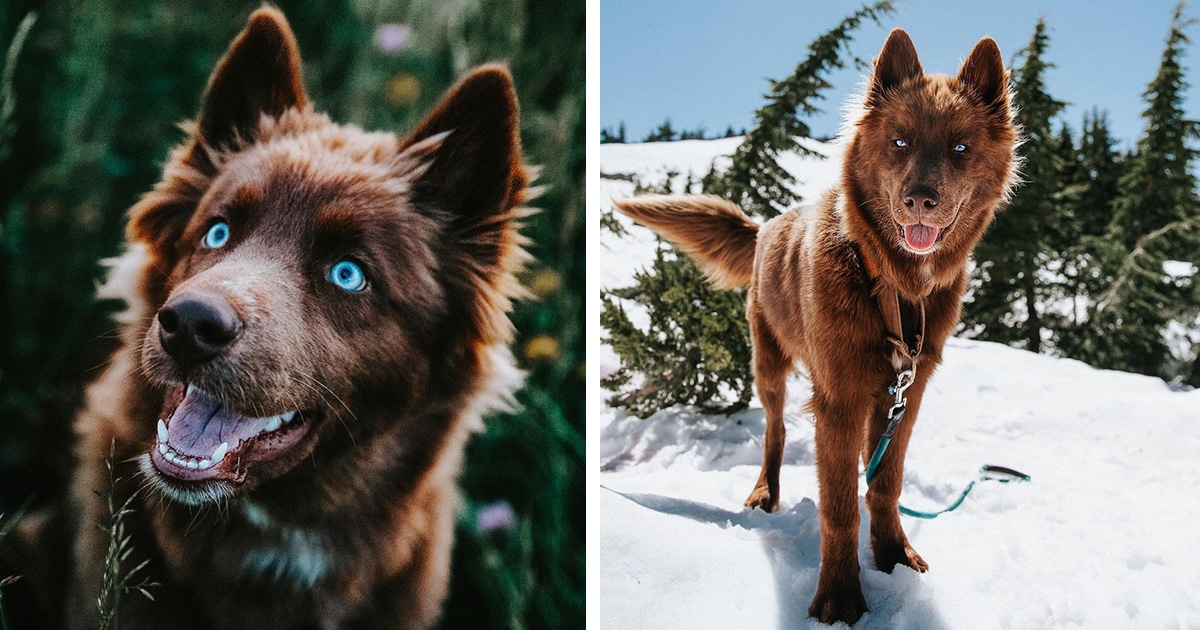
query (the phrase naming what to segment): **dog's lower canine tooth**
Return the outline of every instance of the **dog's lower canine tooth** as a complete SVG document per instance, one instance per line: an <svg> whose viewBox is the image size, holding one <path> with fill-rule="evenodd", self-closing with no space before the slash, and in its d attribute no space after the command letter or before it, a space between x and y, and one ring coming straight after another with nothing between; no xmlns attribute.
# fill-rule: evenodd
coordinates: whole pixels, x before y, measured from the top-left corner
<svg viewBox="0 0 1200 630"><path fill-rule="evenodd" d="M218 462L222 461L227 453L228 449L228 444L224 442L215 449L210 458L212 462Z"/></svg>
<svg viewBox="0 0 1200 630"><path fill-rule="evenodd" d="M157 437L160 444L166 444L169 440L169 434L168 429L163 419L159 419L157 426Z"/></svg>

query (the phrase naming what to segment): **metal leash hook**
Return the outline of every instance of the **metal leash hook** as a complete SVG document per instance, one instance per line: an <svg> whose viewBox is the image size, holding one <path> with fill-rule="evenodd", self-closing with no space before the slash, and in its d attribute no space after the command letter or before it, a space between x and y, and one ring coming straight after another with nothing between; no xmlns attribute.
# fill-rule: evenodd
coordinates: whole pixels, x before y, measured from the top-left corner
<svg viewBox="0 0 1200 630"><path fill-rule="evenodd" d="M895 401L888 413L888 422L882 436L890 439L902 419L906 409L907 401L905 394L906 390L912 385L915 379L915 373L912 368L898 372L896 383L890 384L887 391L895 397Z"/></svg>

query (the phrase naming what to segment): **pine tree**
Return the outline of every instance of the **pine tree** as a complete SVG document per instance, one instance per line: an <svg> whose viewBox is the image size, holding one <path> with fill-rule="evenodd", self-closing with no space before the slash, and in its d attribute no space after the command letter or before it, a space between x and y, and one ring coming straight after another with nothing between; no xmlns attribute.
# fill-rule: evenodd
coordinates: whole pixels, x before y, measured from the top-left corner
<svg viewBox="0 0 1200 630"><path fill-rule="evenodd" d="M650 270L636 274L633 286L603 293L601 323L608 333L606 340L621 359L621 367L602 384L617 393L608 401L642 417L673 404L712 405L715 400L732 401L717 405L729 411L746 405L751 395L752 375L744 291L722 291L712 288L691 259L662 243ZM772 83L771 101L756 113L756 124L736 150L731 168L722 174L714 168L702 179L703 192L726 195L748 212L771 217L800 199L790 187L791 176L774 161L780 154L793 151L807 154L796 138L809 136L809 128L797 115L819 112L814 103L830 85L823 77L830 69L842 66L851 32L866 18L874 19L893 10L890 2L878 2L856 12L810 45L808 57L787 80ZM646 312L650 325L643 330L633 325L624 307L627 302Z"/></svg>
<svg viewBox="0 0 1200 630"><path fill-rule="evenodd" d="M1109 235L1130 252L1140 237L1174 221L1189 219L1196 214L1193 197L1197 181L1189 168L1198 152L1188 143L1197 136L1198 122L1186 118L1183 101L1188 86L1181 63L1188 40L1185 30L1198 20L1183 17L1184 4L1180 3L1175 9L1169 34L1157 74L1144 93L1148 106L1142 115L1146 122L1144 135L1139 139L1135 153L1119 183L1120 194L1114 205L1114 215Z"/></svg>
<svg viewBox="0 0 1200 630"><path fill-rule="evenodd" d="M1164 335L1171 321L1195 321L1198 297L1190 279L1169 277L1163 266L1167 260L1199 261L1200 206L1195 195L1197 181L1191 169L1198 152L1189 144L1196 139L1200 124L1185 117L1183 100L1187 87L1181 62L1188 39L1185 30L1198 20L1183 16L1183 3L1176 7L1158 72L1144 94L1148 104L1143 114L1146 128L1117 183L1118 195L1113 204L1113 217L1107 231L1109 247L1099 250L1111 283L1092 308L1088 339L1082 351L1093 365L1172 378L1179 370L1181 357L1173 357Z"/></svg>
<svg viewBox="0 0 1200 630"><path fill-rule="evenodd" d="M1107 114L1094 109L1090 115L1085 115L1079 150L1080 164L1073 182L1082 187L1073 208L1073 220L1078 226L1082 237L1099 237L1104 235L1113 217L1113 205L1118 193L1118 182L1122 169L1120 155L1115 148L1116 142L1109 132Z"/></svg>
<svg viewBox="0 0 1200 630"><path fill-rule="evenodd" d="M609 143L626 143L626 133L624 121L621 121L618 126L615 132L608 128L602 128L600 141L602 144Z"/></svg>
<svg viewBox="0 0 1200 630"><path fill-rule="evenodd" d="M1059 331L1055 349L1062 355L1077 358L1085 358L1082 348L1089 334L1084 325L1088 319L1087 304L1094 303L1107 286L1102 252L1110 245L1103 239L1112 218L1112 205L1117 195L1117 183L1121 166L1114 140L1109 132L1106 115L1094 109L1090 114L1085 114L1078 148L1074 150L1075 160L1069 170L1064 170L1065 187L1062 194L1066 209L1064 220L1060 222L1070 228L1057 231L1064 234L1066 241L1055 245L1054 250L1063 252L1062 261L1063 289L1061 300L1069 310L1063 328Z"/></svg>
<svg viewBox="0 0 1200 630"><path fill-rule="evenodd" d="M657 128L652 131L644 138L643 142L668 142L678 140L677 133L672 126L669 118L666 118Z"/></svg>
<svg viewBox="0 0 1200 630"><path fill-rule="evenodd" d="M977 263L971 301L964 305L964 321L980 338L1015 345L1036 352L1043 351L1044 303L1054 292L1039 272L1047 265L1052 241L1050 227L1059 224L1063 206L1056 194L1062 187L1058 141L1053 132L1052 120L1066 105L1048 94L1044 80L1044 71L1054 66L1044 59L1049 40L1045 22L1040 18L1030 43L1017 54L1024 62L1013 72L1014 106L1026 140L1022 147L1024 185L1017 192L1008 208L1000 213L975 250Z"/></svg>
<svg viewBox="0 0 1200 630"><path fill-rule="evenodd" d="M894 13L891 0L882 0L861 8L810 44L808 57L798 65L791 76L780 81L772 81L767 103L755 113L755 123L733 154L730 167L719 178L711 179L705 191L725 196L749 214L767 218L778 215L799 201L800 197L792 187L795 179L777 162L780 155L792 152L807 156L819 155L800 144L799 139L811 137L811 129L801 116L811 116L821 112L816 103L831 85L825 78L830 71L845 66L853 31L869 18L878 24L882 16Z"/></svg>
<svg viewBox="0 0 1200 630"><path fill-rule="evenodd" d="M659 410L678 404L713 406L713 401L734 399L715 407L721 411L729 412L746 407L750 398L752 381L749 330L744 314L743 292L718 290L709 285L704 274L688 257L661 241L651 268L635 274L633 287L610 290L602 296L601 324L608 332L606 340L621 359L620 369L602 381L602 386L618 392L609 399L609 404L624 407L632 414L644 418ZM619 300L628 300L644 308L649 317L649 325L645 330L635 327Z"/></svg>

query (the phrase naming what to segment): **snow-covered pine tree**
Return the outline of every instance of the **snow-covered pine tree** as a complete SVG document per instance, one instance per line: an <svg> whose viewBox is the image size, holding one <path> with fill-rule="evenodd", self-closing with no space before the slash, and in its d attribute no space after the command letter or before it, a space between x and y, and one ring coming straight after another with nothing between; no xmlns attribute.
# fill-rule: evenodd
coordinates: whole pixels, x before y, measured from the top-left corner
<svg viewBox="0 0 1200 630"><path fill-rule="evenodd" d="M1062 188L1058 143L1051 121L1066 105L1050 96L1044 81L1044 71L1054 66L1044 59L1049 37L1044 19L1039 19L1030 43L1016 55L1023 62L1013 73L1014 104L1017 111L1016 121L1022 126L1025 141L1021 149L1023 186L1017 190L1010 206L1000 213L975 250L976 265L971 301L964 304L964 323L978 338L1005 343L1037 352L1043 351L1043 304L1051 292L1046 274L1039 274L1058 253L1052 253L1050 227L1058 223L1064 211L1058 193Z"/></svg>
<svg viewBox="0 0 1200 630"><path fill-rule="evenodd" d="M608 331L605 340L619 357L622 366L602 384L617 393L608 401L642 418L673 404L713 405L717 400L727 411L745 406L751 395L752 377L749 333L745 315L744 291L716 291L689 258L662 243L650 270L635 274L635 285L602 293L601 325ZM791 151L804 152L796 138L809 136L809 128L798 116L818 112L815 102L830 85L823 76L831 69L844 66L852 32L866 19L876 20L893 10L891 1L880 1L862 8L811 43L808 56L788 79L773 83L768 103L756 113L756 122L734 154L732 168L722 173L710 171L701 182L705 193L725 195L749 213L769 218L800 200L791 187L792 177L775 162L780 154ZM649 315L649 326L642 330L632 324L621 301L635 303Z"/></svg>
<svg viewBox="0 0 1200 630"><path fill-rule="evenodd" d="M1101 250L1111 282L1092 307L1087 343L1083 349L1086 360L1098 366L1156 375L1169 379L1180 373L1185 357L1173 356L1165 335L1170 321L1194 322L1198 308L1193 278L1173 274L1181 265L1163 266L1170 260L1200 263L1200 205L1196 197L1197 181L1191 170L1198 153L1192 146L1200 130L1200 123L1187 118L1182 104L1188 86L1181 63L1189 39L1185 31L1198 20L1185 16L1182 2L1175 9L1158 72L1146 90L1145 130L1118 181L1118 195L1113 204L1113 217L1107 231L1109 247Z"/></svg>
<svg viewBox="0 0 1200 630"><path fill-rule="evenodd" d="M710 406L729 412L746 407L751 395L752 375L748 324L744 316L744 296L742 292L718 290L710 286L703 272L683 254L665 243L660 242L652 268L635 273L633 286L609 291L602 295L601 325L608 331L607 341L622 361L619 369L601 382L603 386L617 392L608 402L640 417L646 417L659 410L678 404ZM644 331L633 324L619 300L629 300L643 307L649 316L649 324Z"/></svg>
<svg viewBox="0 0 1200 630"><path fill-rule="evenodd" d="M799 139L811 137L811 130L804 118L821 112L816 103L824 98L823 92L832 86L825 77L834 69L845 67L848 60L859 61L848 49L853 33L866 19L879 23L882 17L895 12L891 0L881 0L864 6L812 42L808 47L809 55L795 70L791 76L779 81L772 81L767 104L755 112L755 122L733 154L730 167L717 178L708 178L705 187L706 192L727 197L750 215L768 218L776 216L801 200L792 187L795 178L777 163L781 154L792 152L810 156L816 155L801 145Z"/></svg>
<svg viewBox="0 0 1200 630"><path fill-rule="evenodd" d="M1075 161L1069 172L1064 171L1066 187L1061 191L1067 212L1062 223L1068 228L1056 231L1066 236L1064 242L1054 244L1053 250L1063 251L1063 303L1067 313L1063 327L1057 333L1055 350L1065 356L1084 359L1082 347L1089 336L1086 327L1088 308L1106 288L1106 276L1101 253L1108 245L1103 241L1112 218L1112 205L1117 195L1117 183L1121 168L1120 155L1110 134L1106 114L1095 109L1090 114L1085 113L1078 147L1074 149Z"/></svg>

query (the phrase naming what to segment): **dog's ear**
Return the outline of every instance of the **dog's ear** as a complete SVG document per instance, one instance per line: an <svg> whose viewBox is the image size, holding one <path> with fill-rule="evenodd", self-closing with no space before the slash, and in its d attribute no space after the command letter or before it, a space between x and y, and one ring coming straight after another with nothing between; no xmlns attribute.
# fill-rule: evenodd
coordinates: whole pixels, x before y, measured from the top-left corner
<svg viewBox="0 0 1200 630"><path fill-rule="evenodd" d="M510 73L501 65L486 65L475 70L453 87L434 110L402 144L405 153L425 163L412 185L412 199L417 206L448 224L452 232L478 251L473 252L479 262L494 262L503 254L499 232L504 229L516 205L520 203L526 183L526 176L521 160L518 105Z"/></svg>
<svg viewBox="0 0 1200 630"><path fill-rule="evenodd" d="M984 37L974 47L958 73L958 80L967 87L985 105L992 107L995 111L1008 115L1008 77L998 45L992 37Z"/></svg>
<svg viewBox="0 0 1200 630"><path fill-rule="evenodd" d="M877 105L888 91L900 85L907 80L923 76L924 72L912 40L903 29L895 28L890 33L879 55L874 61L874 71L868 96L868 103Z"/></svg>
<svg viewBox="0 0 1200 630"><path fill-rule="evenodd" d="M293 34L281 11L265 5L251 15L245 28L234 40L212 74L202 100L201 110L189 140L173 151L164 171L164 179L131 208L128 239L148 243L168 267L173 263L178 240L216 170L208 150L234 145L239 138L251 138L262 114L278 116L291 107L302 108L308 104L301 79L299 51Z"/></svg>
<svg viewBox="0 0 1200 630"><path fill-rule="evenodd" d="M303 85L299 50L293 33L284 15L275 7L263 6L251 15L245 28L234 40L210 77L196 124L197 141L214 148L233 143L238 137L249 138L257 128L261 115L278 116L288 109L306 107L307 98Z"/></svg>

